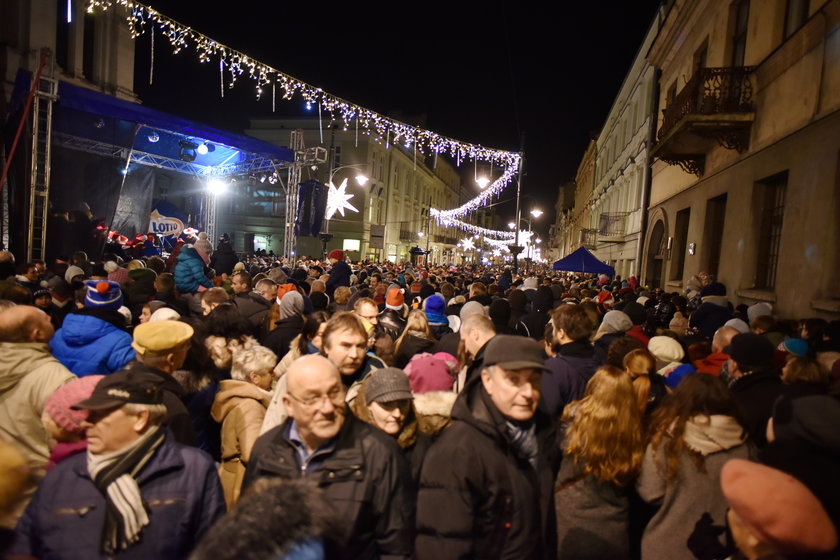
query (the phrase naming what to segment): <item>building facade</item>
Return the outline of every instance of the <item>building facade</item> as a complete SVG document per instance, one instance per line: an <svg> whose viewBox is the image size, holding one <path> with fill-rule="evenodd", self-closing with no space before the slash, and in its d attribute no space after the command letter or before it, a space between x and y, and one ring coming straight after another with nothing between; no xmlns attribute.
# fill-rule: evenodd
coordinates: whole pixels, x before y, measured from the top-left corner
<svg viewBox="0 0 840 560"><path fill-rule="evenodd" d="M771 302L780 316L794 317L813 316L837 317L840 312L840 254L838 250L840 190L840 0L742 0L723 2L712 0L677 0L665 6L661 30L650 48L649 61L659 72L659 105L662 109L658 118L647 229L644 241L644 283L682 292L688 279L706 270L727 286L730 300L737 303Z"/></svg>
<svg viewBox="0 0 840 560"><path fill-rule="evenodd" d="M279 145L288 145L291 130L302 129L306 147L322 147L326 156L325 163L303 169L302 179L316 179L328 185L332 173L332 183L338 187L346 179L346 192L353 197L347 201L359 211L346 210L344 216L337 214L328 221L328 232L333 235L327 244L326 250L341 249L347 251L352 259L387 259L393 261L410 260L409 250L415 246L429 251L429 261L439 263L454 263L458 257L457 250L458 232L441 226L429 219L429 208L454 208L466 200L459 172L444 158L426 158L410 149L377 141L373 136L339 128L323 128L317 119L252 119L248 135ZM298 238L298 254L319 255L322 249L321 242L314 238ZM243 217L228 216L232 219L223 225L235 232L254 226ZM371 226L385 226L381 244L372 243ZM279 226L273 226L275 251L282 245L282 219ZM359 185L354 178L360 173L369 179L364 185ZM256 232L258 244L263 241L268 232Z"/></svg>
<svg viewBox="0 0 840 560"><path fill-rule="evenodd" d="M644 221L649 168L648 163L652 124L654 120L653 102L655 89L655 71L646 58L658 30L658 22L654 21L647 33L616 97L596 142L594 186L589 203L591 207L587 229L594 232L595 240L591 250L596 257L615 268L616 274L626 277L639 273L638 261L641 255L641 234Z"/></svg>

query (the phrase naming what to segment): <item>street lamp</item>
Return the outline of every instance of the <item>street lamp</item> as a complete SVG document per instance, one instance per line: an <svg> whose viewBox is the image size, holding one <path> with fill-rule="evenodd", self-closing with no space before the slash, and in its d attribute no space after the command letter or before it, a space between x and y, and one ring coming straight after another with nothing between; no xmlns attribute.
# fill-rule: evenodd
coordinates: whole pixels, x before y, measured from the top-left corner
<svg viewBox="0 0 840 560"><path fill-rule="evenodd" d="M337 172L342 169L359 168L367 168L367 164L348 164L333 168L330 172L329 177L328 183L331 184L336 173ZM355 177L355 180L360 187L365 186L370 179L369 177L360 171Z"/></svg>
<svg viewBox="0 0 840 560"><path fill-rule="evenodd" d="M490 182L490 179L486 177L482 176L482 177L477 177L476 182L481 189L485 189Z"/></svg>

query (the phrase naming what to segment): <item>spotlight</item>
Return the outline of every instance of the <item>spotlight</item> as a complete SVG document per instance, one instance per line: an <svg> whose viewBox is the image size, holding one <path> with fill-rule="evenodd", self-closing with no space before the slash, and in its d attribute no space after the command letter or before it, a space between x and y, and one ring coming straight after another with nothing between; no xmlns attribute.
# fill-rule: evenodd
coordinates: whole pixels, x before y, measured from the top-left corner
<svg viewBox="0 0 840 560"><path fill-rule="evenodd" d="M95 128L100 129L104 128L105 126L105 121L101 118L99 118L94 124Z"/></svg>
<svg viewBox="0 0 840 560"><path fill-rule="evenodd" d="M207 185L207 189L210 194L214 195L220 195L227 191L227 186L221 179L215 178L208 181Z"/></svg>
<svg viewBox="0 0 840 560"><path fill-rule="evenodd" d="M182 161L189 162L195 161L197 154L198 145L192 142L182 140L179 143L180 148L179 157Z"/></svg>
<svg viewBox="0 0 840 560"><path fill-rule="evenodd" d="M151 143L157 143L160 139L158 134L156 131L152 131L148 136L148 141Z"/></svg>
<svg viewBox="0 0 840 560"><path fill-rule="evenodd" d="M201 155L206 155L208 152L208 148L206 144L207 143L203 143L198 145L196 152Z"/></svg>

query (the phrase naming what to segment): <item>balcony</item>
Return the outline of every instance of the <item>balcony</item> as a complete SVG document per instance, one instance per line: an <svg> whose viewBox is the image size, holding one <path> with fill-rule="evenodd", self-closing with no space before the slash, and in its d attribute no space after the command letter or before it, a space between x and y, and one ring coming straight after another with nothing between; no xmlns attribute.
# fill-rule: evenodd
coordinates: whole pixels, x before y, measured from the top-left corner
<svg viewBox="0 0 840 560"><path fill-rule="evenodd" d="M580 245L589 249L594 249L596 246L597 238L597 234L598 230L594 229L581 229L579 237L579 245Z"/></svg>
<svg viewBox="0 0 840 560"><path fill-rule="evenodd" d="M625 241L624 237L626 232L626 222L629 212L616 212L612 213L601 213L599 217L599 226L597 232L597 240L601 242L615 242L622 243Z"/></svg>
<svg viewBox="0 0 840 560"><path fill-rule="evenodd" d="M703 175L706 153L716 144L743 153L748 147L750 130L754 117L753 89L750 79L754 67L728 67L724 68L700 68L678 94L667 105L663 111L663 120L657 136L658 143L652 151L652 155L671 165L678 165L686 171L699 176Z"/></svg>

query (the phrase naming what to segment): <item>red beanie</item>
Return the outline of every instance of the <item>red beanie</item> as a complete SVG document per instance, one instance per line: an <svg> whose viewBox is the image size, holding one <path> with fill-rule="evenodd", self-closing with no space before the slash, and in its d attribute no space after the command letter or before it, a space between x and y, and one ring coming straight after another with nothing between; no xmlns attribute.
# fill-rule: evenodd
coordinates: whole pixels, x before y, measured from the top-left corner
<svg viewBox="0 0 840 560"><path fill-rule="evenodd" d="M329 259L335 259L339 261L344 261L345 257L343 251L336 249L332 251L328 254Z"/></svg>

